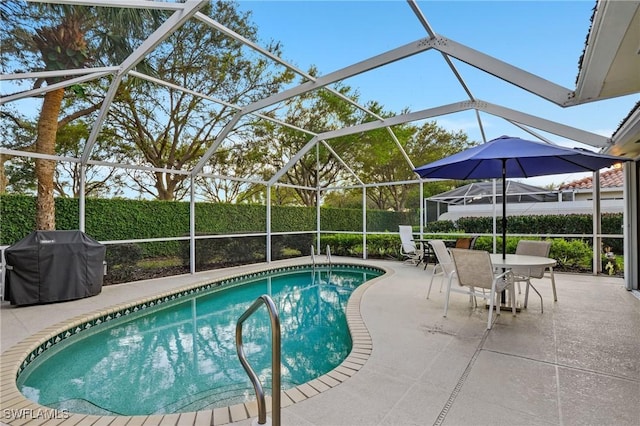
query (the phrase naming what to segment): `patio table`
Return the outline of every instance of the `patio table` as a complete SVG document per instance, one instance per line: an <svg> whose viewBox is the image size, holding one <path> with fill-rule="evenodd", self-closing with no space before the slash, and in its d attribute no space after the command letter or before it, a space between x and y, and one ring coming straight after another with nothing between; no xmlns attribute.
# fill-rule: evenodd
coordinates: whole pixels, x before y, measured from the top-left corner
<svg viewBox="0 0 640 426"><path fill-rule="evenodd" d="M522 268L536 268L538 267L549 268L550 272L550 276L554 293L554 300L557 300L555 288L555 280L553 272L553 268L557 263L556 259L544 257L528 255L508 254L504 256L500 253L490 254L491 261L494 267L499 268L510 269L515 267ZM503 293L502 299L504 302L505 298Z"/></svg>

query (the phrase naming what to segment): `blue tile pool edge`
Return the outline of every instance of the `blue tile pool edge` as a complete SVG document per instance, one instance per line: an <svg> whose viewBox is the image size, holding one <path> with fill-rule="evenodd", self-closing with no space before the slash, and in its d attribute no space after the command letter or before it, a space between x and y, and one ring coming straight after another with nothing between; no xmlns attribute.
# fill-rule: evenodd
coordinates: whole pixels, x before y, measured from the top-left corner
<svg viewBox="0 0 640 426"><path fill-rule="evenodd" d="M108 308L75 317L58 324L46 328L26 339L4 352L0 357L1 374L0 379L0 405L2 421L11 424L13 420L6 418L8 414L13 415L12 407L20 407L21 412L29 415L50 416L58 422L61 415L64 419L78 416L85 417L89 415L63 412L56 413L54 409L42 406L25 398L18 389L16 383L17 378L28 365L47 350L70 337L104 323L128 315L135 314L158 305L172 302L182 297L215 290L221 290L244 284L243 280L252 280L274 274L313 269L313 264L302 264L271 268L267 268L252 272L232 275L209 282L193 284L132 302L118 304ZM352 349L343 362L331 371L307 383L282 391L281 408L294 404L337 386L357 372L365 364L373 349L371 337L360 313L360 304L362 296L369 287L378 280L389 275L391 271L382 267L377 267L361 264L340 262L339 264L317 263L318 267L336 267L383 272L380 276L372 279L357 287L350 296L346 310L347 323L352 339ZM198 412L211 414L211 424L217 425L257 417L257 405L254 400L243 404ZM162 415L148 416L128 416L139 419L150 417L162 418ZM123 416L88 416L114 418ZM178 413L185 416L193 413ZM16 417L15 421L25 421ZM269 401L268 410L272 409ZM221 418L216 422L216 416Z"/></svg>

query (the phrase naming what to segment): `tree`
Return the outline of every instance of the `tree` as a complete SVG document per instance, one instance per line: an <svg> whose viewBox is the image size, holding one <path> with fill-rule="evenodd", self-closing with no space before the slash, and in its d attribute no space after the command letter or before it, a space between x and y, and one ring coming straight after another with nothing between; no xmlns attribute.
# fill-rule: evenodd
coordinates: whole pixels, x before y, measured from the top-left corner
<svg viewBox="0 0 640 426"><path fill-rule="evenodd" d="M85 31L84 22L79 13L70 12L61 16L59 24L50 26L44 26L38 29L33 37L35 46L41 53L46 69L55 70L82 68L89 63L89 54L84 36ZM46 230L55 229L55 218L54 183L55 162L42 159L36 159L37 197L37 212L36 223L37 229ZM36 152L44 154L54 155L58 121L65 89L61 88L49 91L45 94L37 127ZM48 85L56 83L58 78L44 79Z"/></svg>
<svg viewBox="0 0 640 426"><path fill-rule="evenodd" d="M25 3L21 1L4 1L0 5L4 31L8 34L2 38L11 42L3 44L4 55L3 70L55 71L84 68L105 58L123 58L119 54L131 51L130 34L139 34L147 25L136 26L142 14L135 9L99 8L75 6ZM37 153L55 155L57 133L61 122L66 124L74 119L90 114L99 108L99 102L84 110L76 110L63 119L59 119L65 95L76 93L63 87L45 92L37 122L37 133L34 145ZM54 177L56 164L53 160L35 159L35 170L37 185L37 207L36 228L44 230L55 229ZM56 84L66 78L54 76L35 80L33 88ZM120 29L120 37L113 37L110 31L113 27L128 28L128 32Z"/></svg>
<svg viewBox="0 0 640 426"><path fill-rule="evenodd" d="M324 206L337 208L354 209L358 209L362 208L362 195L360 190L333 190L325 193L322 199Z"/></svg>
<svg viewBox="0 0 640 426"><path fill-rule="evenodd" d="M417 177L410 165L386 129L378 129L361 135L355 159L364 181L371 183L398 182L413 180ZM460 131L454 133L446 131L434 122L426 122L419 127L412 124L406 124L393 127L393 132L398 142L412 162L416 167L462 150L469 146L467 135ZM419 190L416 185L398 184L390 186L380 186L367 189L367 197L374 202L376 208L385 210L390 209L401 211L407 209L409 200L413 198L415 202L410 203L417 209L420 205L418 198ZM379 105L374 103L368 107L382 116L390 115Z"/></svg>
<svg viewBox="0 0 640 426"><path fill-rule="evenodd" d="M1 179L3 186L0 192L36 193L35 162L29 158L6 156L12 158L4 158L1 170L3 174L6 166L7 178ZM8 148L26 151L34 151L33 142L36 138L37 121L28 119L23 115L16 112L4 114L4 119L0 121L0 131L6 138ZM58 123L55 154L66 157L80 157L82 150L82 145L81 141L86 140L91 129L88 123L83 118L66 123ZM56 165L53 184L56 196L63 197L80 197L80 163L61 161ZM112 183L117 180L117 170L112 168L96 167L89 165L85 169L85 194L89 196L109 193L119 194L118 186ZM118 153L111 148L113 144L102 134L93 151L93 159L118 161Z"/></svg>
<svg viewBox="0 0 640 426"><path fill-rule="evenodd" d="M82 154L83 145L79 141L87 141L91 128L85 119L78 119L64 125L59 125L56 141L56 153L62 156L79 158ZM113 182L119 182L120 176L118 169L113 168L99 167L88 165L85 169L85 179L84 192L86 196L97 196L109 194L116 195L122 195L122 185L117 185ZM81 189L81 176L80 169L82 165L78 162L60 162L55 172L54 187L56 194L61 197L70 197L79 198ZM118 150L108 132L103 132L99 137L92 151L92 159L115 162L122 161L123 155Z"/></svg>
<svg viewBox="0 0 640 426"><path fill-rule="evenodd" d="M366 150L363 146L358 151L357 159L358 169L362 173L361 177L365 182L374 183L395 182L413 179L410 165L386 129L376 129L361 136L360 144L366 144ZM398 185L372 187L367 189L367 197L374 202L375 207L383 210L392 209L399 211L404 209L407 195L406 184L396 184ZM410 125L401 125L393 128L393 133L402 147L406 150L408 143L416 129Z"/></svg>
<svg viewBox="0 0 640 426"><path fill-rule="evenodd" d="M209 173L218 176L235 176L245 178L254 177L259 178L255 173L257 166L263 161L266 149L264 145L247 143L243 144L236 144L231 148L217 149L209 163ZM245 202L253 202L255 198L264 199L264 185L249 183L243 180L237 180L222 178L211 178L197 177L196 182L208 201L224 203Z"/></svg>
<svg viewBox="0 0 640 426"><path fill-rule="evenodd" d="M190 170L215 140L220 131L238 110L228 105L244 105L273 94L293 78L290 71L277 69L263 57L251 55L244 50L243 44L195 20L186 23L157 48L148 58L148 62L160 79L210 98L219 99L225 103L218 103L174 87L165 87L131 78L124 83L110 110L110 118L124 149L129 149L135 164L145 164L159 169ZM182 199L188 189L185 181L187 174L161 171L150 173L138 171L133 176L139 190L162 200ZM244 120L227 135L218 155L213 157L203 172L233 175L236 157L251 152L245 148L250 120ZM257 41L257 29L249 23L249 14L240 14L235 3L218 1L205 11L219 23L250 40ZM273 44L267 47L273 53L280 54L279 45ZM218 194L213 189L208 195Z"/></svg>
<svg viewBox="0 0 640 426"><path fill-rule="evenodd" d="M36 130L36 126L35 122L29 119L10 106L4 106L0 112L0 132L3 136L3 144L6 148L25 151L33 152L35 148L34 142ZM0 194L11 191L22 193L30 192L34 193L36 190L36 186L33 160L28 159L24 157L15 157L5 154L0 154Z"/></svg>
<svg viewBox="0 0 640 426"><path fill-rule="evenodd" d="M325 89L319 89L291 99L286 102L286 109L283 120L295 126L317 133L333 130L356 123L360 117L354 106L341 99L335 94ZM334 154L320 143L317 149L312 149L287 170L282 182L296 186L287 188L281 187L275 190L280 193L295 191L298 200L297 204L312 206L316 204L316 192L304 188L314 188L338 182L345 179L345 168ZM268 146L269 166L264 168L263 174L267 179L283 167L312 139L312 135L288 127L269 125L264 127L256 143ZM352 142L356 136L347 136L326 141L333 151L347 164L352 153ZM358 95L348 86L339 86L336 90L356 101ZM313 76L318 72L312 68L308 73Z"/></svg>
<svg viewBox="0 0 640 426"><path fill-rule="evenodd" d="M436 122L430 121L422 125L411 141L408 151L416 167L444 158L467 149L478 144L476 141L470 141L465 133L460 130L455 132L446 130L442 127L438 126ZM423 196L426 198L468 183L468 181L444 181L430 182L424 185L424 192ZM419 189L415 187L408 190L409 194L407 198L407 207L414 208L419 208L421 204L419 196Z"/></svg>

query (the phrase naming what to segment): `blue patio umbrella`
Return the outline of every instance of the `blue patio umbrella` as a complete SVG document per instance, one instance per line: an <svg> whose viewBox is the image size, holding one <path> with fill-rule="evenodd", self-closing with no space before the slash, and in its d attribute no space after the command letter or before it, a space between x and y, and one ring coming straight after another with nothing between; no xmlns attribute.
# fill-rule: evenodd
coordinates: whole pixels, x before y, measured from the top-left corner
<svg viewBox="0 0 640 426"><path fill-rule="evenodd" d="M506 254L506 196L505 191L507 178L524 178L565 173L569 173L595 171L629 159L596 153L585 149L563 147L551 144L526 140L516 137L502 136L483 144L419 167L413 169L422 178L438 178L464 180L469 179L479 179L502 178L502 238L502 248L503 258Z"/></svg>

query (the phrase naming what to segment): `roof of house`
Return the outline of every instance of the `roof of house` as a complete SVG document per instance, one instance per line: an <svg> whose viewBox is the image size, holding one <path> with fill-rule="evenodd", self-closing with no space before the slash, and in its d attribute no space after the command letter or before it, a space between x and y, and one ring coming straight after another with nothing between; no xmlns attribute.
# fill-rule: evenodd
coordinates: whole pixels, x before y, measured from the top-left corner
<svg viewBox="0 0 640 426"><path fill-rule="evenodd" d="M474 182L428 198L428 200L442 202L453 205L472 204L487 204L493 202L493 183L489 181ZM531 202L558 201L558 196L554 191L534 186L511 180L507 180L507 185L506 189L508 202ZM496 197L502 199L502 182L497 181L496 184Z"/></svg>
<svg viewBox="0 0 640 426"><path fill-rule="evenodd" d="M614 188L623 187L623 170L620 168L613 168L613 169L600 173L600 184L601 188ZM560 185L559 190L583 189L592 189L592 177L591 176Z"/></svg>

